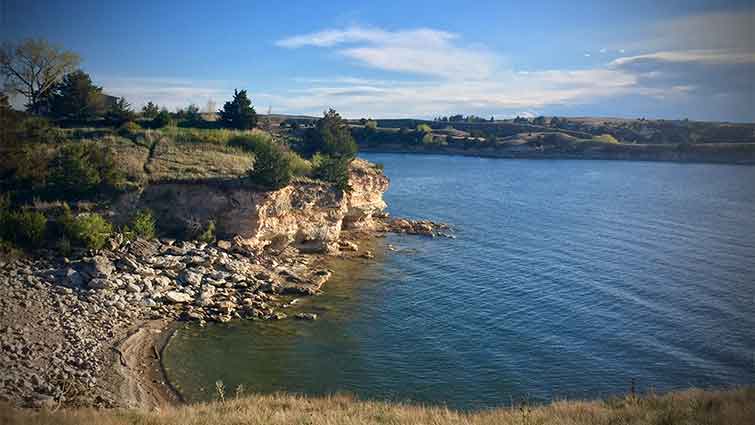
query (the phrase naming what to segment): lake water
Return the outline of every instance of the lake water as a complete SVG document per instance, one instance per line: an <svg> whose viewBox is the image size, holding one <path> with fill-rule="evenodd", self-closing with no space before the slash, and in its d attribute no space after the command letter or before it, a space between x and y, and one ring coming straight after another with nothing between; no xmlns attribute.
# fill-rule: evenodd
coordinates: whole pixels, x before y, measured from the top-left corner
<svg viewBox="0 0 755 425"><path fill-rule="evenodd" d="M308 394L355 393L358 397L440 404L459 409L476 409L510 404L512 400L546 401L555 398L589 398L626 393L633 379L639 391L664 391L692 386L713 387L755 383L755 167L641 162L513 160L371 153L364 158L383 163L392 184L385 197L392 215L437 220L455 225L456 240L392 235L379 242L377 260L334 265L338 271L321 296L307 299L297 310L320 313L319 321L242 322L181 329L166 349L165 361L169 376L188 400L212 399L215 380L223 380L228 389L242 383L248 392L288 391ZM398 251L383 249L391 243Z"/></svg>

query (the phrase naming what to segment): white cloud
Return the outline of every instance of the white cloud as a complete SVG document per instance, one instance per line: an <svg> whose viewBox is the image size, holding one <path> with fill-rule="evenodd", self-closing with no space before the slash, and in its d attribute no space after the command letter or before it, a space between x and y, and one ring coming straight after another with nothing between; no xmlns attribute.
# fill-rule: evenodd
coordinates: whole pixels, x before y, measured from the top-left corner
<svg viewBox="0 0 755 425"><path fill-rule="evenodd" d="M741 49L715 49L710 50L695 50L663 51L628 57L619 58L613 61L610 65L619 66L642 61L650 60L668 62L693 62L705 64L742 64L755 63L755 51L749 51Z"/></svg>
<svg viewBox="0 0 755 425"><path fill-rule="evenodd" d="M496 66L497 59L495 55L483 49L457 44L458 36L448 32L424 28L402 31L389 31L372 28L353 27L343 30L328 30L288 38L278 41L276 45L287 48L297 48L306 46L323 47L338 47L338 53L368 67L390 71L433 76L445 78L483 79L491 76Z"/></svg>

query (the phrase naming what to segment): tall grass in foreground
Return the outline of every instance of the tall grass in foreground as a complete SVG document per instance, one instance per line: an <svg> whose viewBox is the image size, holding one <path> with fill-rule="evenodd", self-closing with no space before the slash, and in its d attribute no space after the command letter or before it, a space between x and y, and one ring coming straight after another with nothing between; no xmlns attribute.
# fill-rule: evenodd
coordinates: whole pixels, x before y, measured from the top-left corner
<svg viewBox="0 0 755 425"><path fill-rule="evenodd" d="M423 424L444 425L448 424L483 425L532 425L539 424L572 425L580 424L591 425L605 424L636 425L644 424L675 425L709 424L748 425L755 423L755 387L726 391L704 391L695 389L658 396L630 397L598 401L561 401L534 407L520 406L470 413L463 413L440 407L425 407L406 404L356 400L348 396L334 396L317 398L291 395L256 395L217 402L166 408L154 411L136 410L105 410L83 409L35 412L14 410L6 406L0 410L0 423L12 425L21 424L91 424L112 425L131 424L178 425L221 424L225 425L242 424L278 425L287 424L337 425L376 424L416 425Z"/></svg>

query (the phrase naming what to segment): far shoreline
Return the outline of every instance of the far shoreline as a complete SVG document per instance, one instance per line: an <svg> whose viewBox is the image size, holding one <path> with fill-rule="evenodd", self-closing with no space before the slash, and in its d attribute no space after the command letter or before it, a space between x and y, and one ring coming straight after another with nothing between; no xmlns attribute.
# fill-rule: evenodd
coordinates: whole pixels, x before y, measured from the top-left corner
<svg viewBox="0 0 755 425"><path fill-rule="evenodd" d="M718 159L682 159L635 157L618 157L604 154L590 155L536 153L538 154L475 151L459 149L434 149L399 147L374 147L360 146L360 153L379 154L401 154L455 156L497 159L530 160L565 160L588 161L615 161L638 162L655 162L689 164L707 164L749 166L755 165L755 158L740 160Z"/></svg>

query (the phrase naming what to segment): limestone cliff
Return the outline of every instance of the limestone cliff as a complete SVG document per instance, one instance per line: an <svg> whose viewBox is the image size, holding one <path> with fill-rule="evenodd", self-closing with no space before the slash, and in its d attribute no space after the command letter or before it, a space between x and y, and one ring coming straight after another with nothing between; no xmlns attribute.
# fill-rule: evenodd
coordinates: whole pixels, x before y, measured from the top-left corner
<svg viewBox="0 0 755 425"><path fill-rule="evenodd" d="M369 228L375 226L374 217L382 213L386 206L382 196L388 186L388 179L371 163L358 159L352 162L349 176L350 192L342 192L325 183L312 181L295 183L276 191L260 191L250 187L243 180L163 183L151 185L142 190L121 199L116 206L116 216L125 216L136 209L148 208L153 211L161 228L177 235L202 231L212 219L215 223L218 239L232 239L254 249L281 249L291 244L303 252L329 252L337 250L337 243L342 229Z"/></svg>

